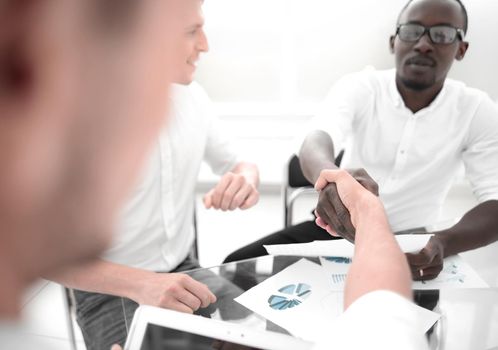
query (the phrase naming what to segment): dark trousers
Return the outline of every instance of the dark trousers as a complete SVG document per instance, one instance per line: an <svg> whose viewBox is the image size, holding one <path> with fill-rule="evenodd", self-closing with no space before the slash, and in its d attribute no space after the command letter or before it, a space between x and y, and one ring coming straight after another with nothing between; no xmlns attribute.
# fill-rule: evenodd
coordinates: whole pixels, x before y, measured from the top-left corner
<svg viewBox="0 0 498 350"><path fill-rule="evenodd" d="M254 242L235 251L225 258L224 263L242 260L266 255L268 254L263 246L264 245L280 244L299 243L304 243L311 242L315 240L326 240L337 239L316 225L314 221L310 220L291 226L262 238Z"/></svg>
<svg viewBox="0 0 498 350"><path fill-rule="evenodd" d="M117 344L124 345L135 311L138 307L137 303L129 299L110 295L73 290L76 302L77 321L81 329L87 350L109 350L113 344ZM220 282L220 277L208 271L201 271L191 274L193 278L208 285L212 291L220 300L224 297L233 299L242 293L242 291L228 282ZM199 268L197 260L189 257L176 268L173 272L179 272ZM199 310L195 313L209 317L216 309L216 304ZM223 309L219 311L223 314Z"/></svg>

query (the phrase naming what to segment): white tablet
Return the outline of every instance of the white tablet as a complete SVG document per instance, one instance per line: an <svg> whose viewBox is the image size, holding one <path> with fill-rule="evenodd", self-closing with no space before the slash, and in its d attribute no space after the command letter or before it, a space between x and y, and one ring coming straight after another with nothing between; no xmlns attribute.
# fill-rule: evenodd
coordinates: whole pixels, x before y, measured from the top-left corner
<svg viewBox="0 0 498 350"><path fill-rule="evenodd" d="M127 341L124 350L166 350L187 349L191 350L218 349L233 349L302 350L311 349L313 344L284 334L254 329L241 325L173 311L149 306L140 306L135 313L129 332Z"/></svg>

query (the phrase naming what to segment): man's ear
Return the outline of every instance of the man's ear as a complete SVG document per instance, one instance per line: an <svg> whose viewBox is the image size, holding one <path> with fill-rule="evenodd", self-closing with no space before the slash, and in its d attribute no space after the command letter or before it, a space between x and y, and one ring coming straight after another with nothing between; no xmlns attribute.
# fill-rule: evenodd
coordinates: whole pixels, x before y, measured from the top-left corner
<svg viewBox="0 0 498 350"><path fill-rule="evenodd" d="M460 42L459 47L456 54L455 59L459 61L463 60L463 58L464 58L469 46L469 43L465 41L461 41L463 42Z"/></svg>
<svg viewBox="0 0 498 350"><path fill-rule="evenodd" d="M394 48L395 36L393 35L391 35L389 41L389 45L390 51L393 55L394 53Z"/></svg>

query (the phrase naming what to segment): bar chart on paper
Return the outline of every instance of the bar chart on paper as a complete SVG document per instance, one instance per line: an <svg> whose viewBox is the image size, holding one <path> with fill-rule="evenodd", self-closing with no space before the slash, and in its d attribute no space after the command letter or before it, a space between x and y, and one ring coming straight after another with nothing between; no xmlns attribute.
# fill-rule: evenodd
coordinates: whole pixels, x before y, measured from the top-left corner
<svg viewBox="0 0 498 350"><path fill-rule="evenodd" d="M345 283L347 276L346 274L332 274L331 276L333 285L334 284L341 284Z"/></svg>
<svg viewBox="0 0 498 350"><path fill-rule="evenodd" d="M336 291L340 291L344 289L345 284L347 276L347 272L352 262L352 258L340 257L320 257L321 263L327 273L331 283L332 289Z"/></svg>
<svg viewBox="0 0 498 350"><path fill-rule="evenodd" d="M268 300L269 307L275 310L284 310L295 307L299 305L307 298L311 295L311 288L308 284L302 283L296 284L290 284L278 289L278 293L271 295Z"/></svg>

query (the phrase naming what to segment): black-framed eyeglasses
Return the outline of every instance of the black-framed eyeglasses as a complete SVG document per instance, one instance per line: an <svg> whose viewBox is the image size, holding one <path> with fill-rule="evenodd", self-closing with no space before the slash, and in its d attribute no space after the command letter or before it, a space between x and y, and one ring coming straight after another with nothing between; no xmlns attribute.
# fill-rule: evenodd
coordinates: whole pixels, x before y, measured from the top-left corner
<svg viewBox="0 0 498 350"><path fill-rule="evenodd" d="M432 43L445 45L454 43L457 39L464 40L464 30L447 25L437 25L428 27L418 24L408 23L406 24L401 24L397 26L396 34L402 41L409 42L416 42L427 33L429 33L429 37Z"/></svg>

